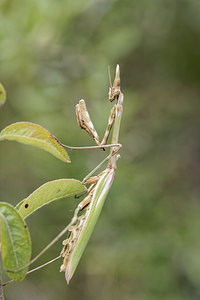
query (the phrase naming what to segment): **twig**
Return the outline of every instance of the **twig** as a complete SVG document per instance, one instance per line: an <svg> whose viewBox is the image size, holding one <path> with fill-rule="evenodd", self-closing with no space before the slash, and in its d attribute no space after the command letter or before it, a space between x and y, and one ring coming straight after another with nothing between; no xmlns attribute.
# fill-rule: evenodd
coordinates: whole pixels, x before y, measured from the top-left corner
<svg viewBox="0 0 200 300"><path fill-rule="evenodd" d="M27 275L44 267L50 264L55 261L56 261L61 258L61 255L59 255L59 256L39 266L29 271L28 271L26 275ZM6 282L2 284L2 286L6 286L6 285L11 283L14 282L14 279L11 280ZM4 300L4 298L0 298L0 300Z"/></svg>

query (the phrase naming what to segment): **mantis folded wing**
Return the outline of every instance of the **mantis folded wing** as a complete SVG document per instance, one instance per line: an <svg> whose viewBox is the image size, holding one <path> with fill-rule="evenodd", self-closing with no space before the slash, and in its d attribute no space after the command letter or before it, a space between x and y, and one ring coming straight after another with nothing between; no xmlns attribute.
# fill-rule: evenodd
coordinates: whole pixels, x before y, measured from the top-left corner
<svg viewBox="0 0 200 300"><path fill-rule="evenodd" d="M87 197L90 202L88 206L84 210L81 216L77 218L77 223L69 229L71 233L69 238L63 242L64 247L61 253L61 255L65 258L61 267L61 271L65 271L65 277L68 284L73 275L76 268L95 226L108 192L112 184L114 178L114 174L115 174L113 169L106 169L98 181L95 187L89 194Z"/></svg>

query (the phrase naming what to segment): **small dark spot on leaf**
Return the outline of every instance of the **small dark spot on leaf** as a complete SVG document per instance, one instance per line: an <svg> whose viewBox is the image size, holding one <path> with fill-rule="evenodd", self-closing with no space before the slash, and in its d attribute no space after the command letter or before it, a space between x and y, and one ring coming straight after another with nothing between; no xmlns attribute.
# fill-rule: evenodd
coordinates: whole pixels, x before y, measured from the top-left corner
<svg viewBox="0 0 200 300"><path fill-rule="evenodd" d="M27 228L27 225L23 226L26 228Z"/></svg>
<svg viewBox="0 0 200 300"><path fill-rule="evenodd" d="M58 189L57 192L58 194L60 191L60 189Z"/></svg>
<svg viewBox="0 0 200 300"><path fill-rule="evenodd" d="M29 205L27 204L25 204L25 208L28 208Z"/></svg>

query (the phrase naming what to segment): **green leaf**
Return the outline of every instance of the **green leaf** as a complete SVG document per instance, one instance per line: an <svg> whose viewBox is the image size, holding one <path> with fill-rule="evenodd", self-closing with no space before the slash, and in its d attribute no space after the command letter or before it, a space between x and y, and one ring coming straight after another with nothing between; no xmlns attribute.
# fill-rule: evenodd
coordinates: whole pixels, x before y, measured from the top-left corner
<svg viewBox="0 0 200 300"><path fill-rule="evenodd" d="M79 181L74 179L60 179L49 182L48 182L43 185L36 190L25 199L20 202L16 207L19 211L23 218L25 218L36 210L45 205L53 201L72 196L79 195L86 191L86 187L82 185L83 184Z"/></svg>
<svg viewBox="0 0 200 300"><path fill-rule="evenodd" d="M2 84L0 82L0 107L5 103L6 99L6 92Z"/></svg>
<svg viewBox="0 0 200 300"><path fill-rule="evenodd" d="M34 146L42 149L50 153L59 159L65 162L70 163L70 159L67 153L56 138L52 135L44 128L39 125L33 123L27 122L18 122L13 124L12 124L7 127L1 131L0 136L0 141L3 140L14 140L18 142Z"/></svg>
<svg viewBox="0 0 200 300"><path fill-rule="evenodd" d="M3 264L5 269L14 271L19 269L28 264L30 260L31 254L31 243L29 234L28 229L23 219L16 209L8 203L0 202L0 226L1 244L1 248ZM8 276L13 279L17 281L22 281L25 276L27 272L28 268L25 268L18 272L14 273L7 271Z"/></svg>

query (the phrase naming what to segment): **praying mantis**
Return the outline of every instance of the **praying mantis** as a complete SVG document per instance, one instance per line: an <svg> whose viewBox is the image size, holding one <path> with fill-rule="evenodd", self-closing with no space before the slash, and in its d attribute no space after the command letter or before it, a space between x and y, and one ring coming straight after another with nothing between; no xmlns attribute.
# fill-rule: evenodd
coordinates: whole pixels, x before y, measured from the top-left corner
<svg viewBox="0 0 200 300"><path fill-rule="evenodd" d="M118 142L120 125L123 107L123 95L120 89L120 72L119 65L117 65L115 78L112 86L109 90L109 99L112 103L115 99L116 102L111 110L107 127L102 142L101 142L88 113L84 100L80 100L76 107L77 120L80 127L87 131L94 140L98 146L105 146L112 128L113 126L113 131L111 144L116 145L111 147L110 154L108 157L109 161L105 170L96 176L90 177L91 173L83 181L83 185L89 185L88 194L79 204L73 216L73 225L68 229L70 233L69 238L63 241L63 248L60 255L64 258L63 263L60 268L60 271L64 271L67 283L69 282L73 275L94 228L101 211L103 204L112 184L114 178L116 167L116 163L119 157L117 153L121 146Z"/></svg>
<svg viewBox="0 0 200 300"><path fill-rule="evenodd" d="M9 209L8 218L11 210L15 213L20 222L37 209L51 201L61 198L70 194L68 187L74 185L73 195L76 195L75 191L85 190L87 194L85 198L80 202L75 210L72 220L37 256L30 261L29 259L30 253L30 245L28 245L27 258L28 263L26 264L21 261L18 265L18 260L11 265L6 246L4 240L5 250L3 251L5 258L5 265L11 266L13 269L5 268L9 275L13 274L11 282L17 278L20 282L25 276L27 267L34 262L62 236L69 230L69 237L63 241L63 247L59 256L51 261L35 269L29 271L27 274L32 272L62 257L63 261L59 271L65 271L65 276L67 283L69 283L77 267L98 219L107 195L111 187L117 166L117 161L121 155L117 154L121 147L118 141L123 105L123 95L120 88L120 68L117 64L115 78L113 84L109 89L109 102L115 102L111 110L104 136L101 142L90 117L84 100L82 98L76 106L76 113L78 125L86 131L94 140L97 146L81 147L70 147L59 142L57 138L50 134L47 130L36 124L28 122L20 122L12 124L1 131L0 136L0 140L13 140L38 147L52 154L56 157L65 162L70 162L70 158L65 151L64 147L72 149L82 149L99 148L104 149L110 146L110 154L92 171L83 179L82 183L74 179L62 179L55 181L49 182L43 185L19 203L15 208L10 206L5 203L1 203L0 211L6 216L4 211ZM106 162L108 162L105 170L94 176L94 173ZM112 128L112 132L111 145L107 143ZM20 251L19 258L23 261L23 257ZM17 254L14 248L13 253ZM19 271L19 277L16 276ZM24 224L21 228L24 229ZM10 246L12 249L12 242Z"/></svg>

